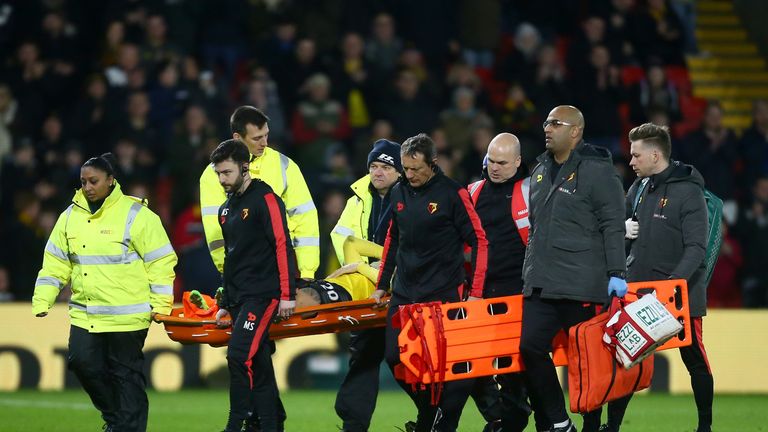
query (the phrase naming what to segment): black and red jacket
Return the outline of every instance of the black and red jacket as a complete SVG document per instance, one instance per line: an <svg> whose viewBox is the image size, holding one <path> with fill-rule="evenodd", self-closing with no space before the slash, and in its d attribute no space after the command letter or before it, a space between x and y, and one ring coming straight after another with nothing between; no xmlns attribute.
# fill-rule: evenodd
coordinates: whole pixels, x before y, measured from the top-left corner
<svg viewBox="0 0 768 432"><path fill-rule="evenodd" d="M270 299L293 300L295 296L295 279L297 275L296 261L286 220L286 213L284 203L267 184L254 178L242 194L231 194L219 210L219 219L225 243L224 286L224 308L236 306L249 299Z"/></svg>
<svg viewBox="0 0 768 432"><path fill-rule="evenodd" d="M424 185L415 189L404 180L395 185L390 196L392 211L392 219L385 243L377 289L388 290L396 266L393 293L417 302L445 291L456 290L465 280L463 244L468 244L472 249L472 266L474 273L470 279L472 281L470 295L481 298L484 289L487 264L487 242L484 231L466 189L446 176L436 167L434 176Z"/></svg>
<svg viewBox="0 0 768 432"><path fill-rule="evenodd" d="M521 294L523 289L522 271L527 243L527 212L520 221L519 215L515 215L515 199L527 210L527 196L512 197L516 194L527 195L526 176L524 170L518 170L515 176L502 183L495 183L489 180L487 173L484 171L483 180L469 185L468 189L488 239L489 253L486 287L483 297L488 298Z"/></svg>

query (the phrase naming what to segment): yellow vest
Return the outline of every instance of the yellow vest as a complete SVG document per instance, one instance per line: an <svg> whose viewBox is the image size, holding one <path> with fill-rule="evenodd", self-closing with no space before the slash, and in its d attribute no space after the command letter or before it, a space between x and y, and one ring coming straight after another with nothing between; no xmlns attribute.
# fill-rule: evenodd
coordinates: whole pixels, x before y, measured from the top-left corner
<svg viewBox="0 0 768 432"><path fill-rule="evenodd" d="M370 181L369 175L366 175L353 183L350 187L355 194L349 199L336 225L330 234L333 246L340 264L343 265L350 263L345 262L343 247L346 237L353 236L362 239L368 239L368 228L373 198L369 189Z"/></svg>
<svg viewBox="0 0 768 432"><path fill-rule="evenodd" d="M288 157L268 147L261 156L251 161L249 170L252 178L257 178L267 183L284 202L286 209L288 226L291 236L301 277L314 278L319 262L319 229L317 211L308 188L299 167ZM203 226L210 254L219 272L223 272L224 258L224 241L218 219L218 210L226 200L226 195L211 164L203 172L200 178L200 202Z"/></svg>
<svg viewBox="0 0 768 432"><path fill-rule="evenodd" d="M76 192L72 203L58 218L45 248L43 265L36 280L32 311L36 314L50 310L63 286L71 283L70 315L72 324L94 333L131 331L149 328L150 312L166 314L170 312L173 300L174 269L177 258L158 216L146 207L143 200L123 194L119 184L115 183L114 189L95 213L91 212L81 189Z"/></svg>

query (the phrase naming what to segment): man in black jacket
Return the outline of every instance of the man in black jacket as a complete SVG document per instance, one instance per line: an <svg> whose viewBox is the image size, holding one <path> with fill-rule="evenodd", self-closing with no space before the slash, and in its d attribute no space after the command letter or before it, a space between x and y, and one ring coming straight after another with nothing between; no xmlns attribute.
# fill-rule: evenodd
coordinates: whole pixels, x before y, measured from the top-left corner
<svg viewBox="0 0 768 432"><path fill-rule="evenodd" d="M627 211L626 236L631 243L627 260L628 280L635 281L674 279L687 279L693 344L679 349L681 357L689 372L698 414L698 432L711 431L713 394L713 378L702 339L702 318L706 313L705 256L708 228L707 208L704 196L704 179L694 167L670 160L671 142L668 127L646 123L631 130L629 134L632 158L629 164L639 177L629 189L626 200ZM608 425L602 428L606 431L618 431L625 410L632 394L608 405Z"/></svg>
<svg viewBox="0 0 768 432"><path fill-rule="evenodd" d="M466 189L444 175L436 163L436 149L433 141L425 133L406 139L401 148L401 162L407 181L398 183L391 192L392 218L386 240L377 289L371 297L379 299L390 290L390 283L396 267L385 336L385 357L392 370L399 362L398 335L400 330L392 327L392 317L400 305L433 301L456 302L462 299L461 291L465 280L463 244L468 244L472 249L473 274L469 299L481 298L484 286L487 261L487 244L486 237ZM415 392L405 382L398 382L414 401L418 409L415 431L455 431L464 405L471 389L472 380L446 382L438 407L431 407L429 394L423 391Z"/></svg>
<svg viewBox="0 0 768 432"><path fill-rule="evenodd" d="M523 289L522 271L529 230L528 209L529 179L526 168L521 166L521 147L518 138L514 134L503 133L496 136L489 144L483 171L483 179L467 187L488 239L488 267L483 298L501 297L521 294ZM515 373L477 379L471 395L488 424L484 431L521 431L525 429L531 410L528 402L522 374ZM541 411L536 411L538 430L550 427Z"/></svg>
<svg viewBox="0 0 768 432"><path fill-rule="evenodd" d="M248 169L250 155L245 144L237 140L229 140L222 143L215 149L210 158L220 182L229 198L221 207L218 215L225 243L225 264L222 302L216 316L217 323L221 326L232 324L232 333L227 352L228 367L230 374L230 410L225 432L241 431L243 424L253 413L259 420L261 431L279 431L279 398L271 358L268 329L274 315L289 318L295 307L295 279L298 273L287 227L284 204L266 183L250 177ZM232 320L223 320L228 313Z"/></svg>
<svg viewBox="0 0 768 432"><path fill-rule="evenodd" d="M531 177L529 218L532 226L523 270L524 286L523 318L520 351L526 366L525 373L534 406L541 408L552 424L552 432L571 432L576 430L568 416L554 365L549 355L552 340L557 332L595 316L595 305L604 303L609 293L626 294L624 238L624 194L609 151L583 142L584 118L579 110L571 106L558 106L551 111L543 125L547 150L537 158L539 164L533 171ZM584 415L584 431L597 431L600 425L600 412Z"/></svg>

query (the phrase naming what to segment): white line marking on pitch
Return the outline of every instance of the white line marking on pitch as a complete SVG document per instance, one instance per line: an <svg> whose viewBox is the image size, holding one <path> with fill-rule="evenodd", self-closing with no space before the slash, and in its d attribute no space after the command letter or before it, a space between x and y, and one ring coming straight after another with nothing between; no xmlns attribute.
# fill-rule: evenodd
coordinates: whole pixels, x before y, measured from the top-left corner
<svg viewBox="0 0 768 432"><path fill-rule="evenodd" d="M49 401L31 400L25 399L0 399L0 405L7 406L24 407L47 408L59 408L63 409L86 410L93 409L92 405L88 403L57 402Z"/></svg>

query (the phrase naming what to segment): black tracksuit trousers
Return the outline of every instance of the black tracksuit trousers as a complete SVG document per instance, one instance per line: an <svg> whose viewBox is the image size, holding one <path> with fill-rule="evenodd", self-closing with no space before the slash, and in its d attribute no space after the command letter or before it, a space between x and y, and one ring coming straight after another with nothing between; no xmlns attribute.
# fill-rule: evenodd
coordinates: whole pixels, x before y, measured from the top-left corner
<svg viewBox="0 0 768 432"><path fill-rule="evenodd" d="M462 411L474 384L473 379L455 381L445 382L443 388L441 398L437 407L431 406L431 397L430 390L414 390L411 385L398 380L398 383L412 399L418 410L416 432L429 432L433 430L439 432L456 432ZM408 299L393 293L388 312L385 339L385 358L393 373L395 365L400 364L398 338L400 330L392 327L392 317L399 310L399 306L414 303ZM438 294L433 298L424 299L423 302L439 301L446 302L457 302L461 300L458 291L450 290Z"/></svg>
<svg viewBox="0 0 768 432"><path fill-rule="evenodd" d="M279 299L250 299L229 311L233 321L231 338L227 350L227 359L230 376L230 410L226 431L240 431L245 419L257 420L261 431L266 432L279 432L278 424L281 423L279 412L281 406L271 358L268 329L277 312Z"/></svg>
<svg viewBox="0 0 768 432"><path fill-rule="evenodd" d="M347 432L366 432L369 428L372 416L376 405L379 388L380 365L384 357L385 341L384 343L385 329L381 328L374 328L351 333L349 370L336 397L335 408L337 414L343 421L342 431Z"/></svg>
<svg viewBox="0 0 768 432"><path fill-rule="evenodd" d="M541 299L541 289L534 289L533 295L524 299L523 308L522 334L520 344L520 352L526 367L525 375L533 406L542 409L551 423L558 423L568 420L563 395L554 364L549 354L552 350L551 342L559 330L563 329L567 332L570 327L594 317L596 309L595 304L569 300L561 300ZM583 432L594 432L599 429L601 409L583 415L584 419Z"/></svg>
<svg viewBox="0 0 768 432"><path fill-rule="evenodd" d="M146 393L146 379L143 371L144 357L142 352L148 329L124 332L90 333L87 330L71 325L68 358L68 368L75 374L97 409L101 412L103 420L117 432L146 432L148 412L148 401Z"/></svg>
<svg viewBox="0 0 768 432"><path fill-rule="evenodd" d="M698 415L698 422L697 431L705 432L710 430L712 422L713 390L713 377L703 342L702 317L691 317L692 344L679 349L681 357L689 373ZM608 404L608 424L614 431L619 431L625 412L633 394L630 394Z"/></svg>

